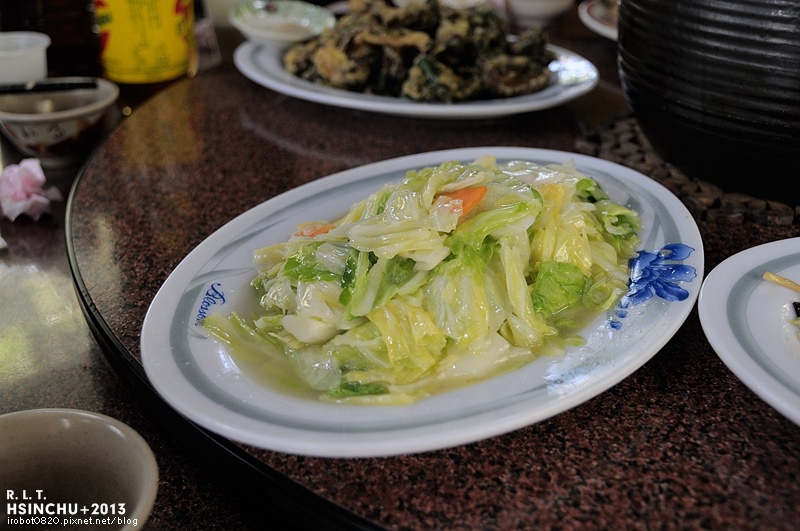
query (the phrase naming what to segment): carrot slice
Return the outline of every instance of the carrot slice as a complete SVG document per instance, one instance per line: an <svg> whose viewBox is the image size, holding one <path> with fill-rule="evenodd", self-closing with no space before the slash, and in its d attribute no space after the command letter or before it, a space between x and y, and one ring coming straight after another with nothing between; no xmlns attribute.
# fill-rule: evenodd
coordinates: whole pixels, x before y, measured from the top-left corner
<svg viewBox="0 0 800 531"><path fill-rule="evenodd" d="M312 222L299 225L295 235L305 237L313 237L325 234L336 227L334 225L326 223Z"/></svg>
<svg viewBox="0 0 800 531"><path fill-rule="evenodd" d="M462 218L476 207L486 194L488 190L486 186L478 186L474 187L470 187L443 194L446 197L452 200L459 200L461 203L461 212L458 218Z"/></svg>

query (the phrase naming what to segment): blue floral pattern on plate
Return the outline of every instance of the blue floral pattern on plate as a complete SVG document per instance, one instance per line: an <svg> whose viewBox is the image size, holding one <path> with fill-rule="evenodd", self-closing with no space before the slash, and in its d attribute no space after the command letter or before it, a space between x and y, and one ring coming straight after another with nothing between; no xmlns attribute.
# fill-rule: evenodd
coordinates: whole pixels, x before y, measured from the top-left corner
<svg viewBox="0 0 800 531"><path fill-rule="evenodd" d="M630 260L631 273L628 293L621 298L616 315L619 319L626 317L628 308L641 304L650 299L655 295L669 302L676 302L686 300L689 296L689 292L677 283L682 282L691 282L697 275L696 268L680 263L676 263L687 259L695 249L684 244L677 243L666 245L656 252L646 251L639 251L637 256ZM609 325L615 329L620 329L621 323L613 318Z"/></svg>

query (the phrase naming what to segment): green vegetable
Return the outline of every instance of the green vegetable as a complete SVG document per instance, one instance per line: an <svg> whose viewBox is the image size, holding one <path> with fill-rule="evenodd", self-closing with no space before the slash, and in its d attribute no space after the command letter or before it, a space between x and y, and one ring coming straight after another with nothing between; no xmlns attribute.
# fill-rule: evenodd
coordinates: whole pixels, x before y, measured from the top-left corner
<svg viewBox="0 0 800 531"><path fill-rule="evenodd" d="M362 384L355 382L343 382L340 386L330 390L326 393L326 397L333 399L337 399L356 396L373 395L381 395L389 392L388 387L384 384L377 382Z"/></svg>
<svg viewBox="0 0 800 531"><path fill-rule="evenodd" d="M316 253L321 244L319 243L313 243L301 247L296 253L287 258L284 268L284 275L292 280L312 281L319 280L334 280L341 277L341 274L337 274L332 271L326 269L320 261Z"/></svg>
<svg viewBox="0 0 800 531"><path fill-rule="evenodd" d="M539 312L546 315L553 315L581 304L587 287L590 281L577 266L568 263L556 262L542 262L540 266L533 285L533 306Z"/></svg>
<svg viewBox="0 0 800 531"><path fill-rule="evenodd" d="M225 345L235 359L255 368L269 382L328 401L368 404L403 404L513 370L541 356L551 354L580 339L573 332L617 302L628 286L628 259L636 253L639 225L637 213L610 200L598 183L569 165L545 167L519 160L500 166L489 156L468 164L454 161L409 172L401 182L387 186L358 203L322 231L300 232L286 241L254 252L259 271L252 283L261 308L249 321L237 315L211 314L202 324L209 334ZM468 188L482 190L462 218L452 199Z"/></svg>

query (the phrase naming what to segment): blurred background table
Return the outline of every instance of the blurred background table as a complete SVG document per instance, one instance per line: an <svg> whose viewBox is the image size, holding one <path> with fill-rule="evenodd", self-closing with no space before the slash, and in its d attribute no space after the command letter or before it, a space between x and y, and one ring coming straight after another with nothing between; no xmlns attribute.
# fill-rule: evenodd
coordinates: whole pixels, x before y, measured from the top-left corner
<svg viewBox="0 0 800 531"><path fill-rule="evenodd" d="M223 65L167 87L126 116L84 167L47 172L49 183L70 194L69 202L55 203L52 215L36 223L26 219L0 222L0 232L10 246L0 256L0 413L42 407L82 408L113 416L137 429L154 448L161 472L160 492L149 526L154 529L254 529L309 526L412 529L599 528L709 528L792 529L800 519L800 429L759 399L726 368L705 340L695 310L677 335L646 366L606 393L552 419L500 437L443 451L381 459L322 459L259 451L206 433L179 417L152 392L140 367L139 342L142 320L156 291L180 260L216 229L245 210L297 185L358 165L422 151L484 145L526 146L615 156L598 143L628 112L617 77L615 43L584 29L573 12L550 31L552 41L590 59L599 69L602 81L592 93L559 108L500 119L462 122L409 119L323 106L286 97L253 84L236 71L226 54ZM800 235L798 223L772 223L739 213L708 214L689 199L706 245L706 271L731 254L760 243ZM690 198L695 181L683 182L675 192ZM221 38L224 53L236 45L236 35ZM4 145L4 165L20 159Z"/></svg>

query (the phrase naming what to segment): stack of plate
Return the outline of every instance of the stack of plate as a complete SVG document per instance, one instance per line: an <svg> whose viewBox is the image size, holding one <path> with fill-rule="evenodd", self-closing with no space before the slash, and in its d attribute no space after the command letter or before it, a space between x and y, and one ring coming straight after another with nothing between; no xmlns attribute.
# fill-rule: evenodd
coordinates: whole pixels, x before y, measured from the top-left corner
<svg viewBox="0 0 800 531"><path fill-rule="evenodd" d="M618 35L620 73L625 93L642 130L660 154L691 176L718 184L726 191L733 191L800 204L800 188L797 179L798 148L800 144L800 3L794 0L625 0L620 5Z"/></svg>

